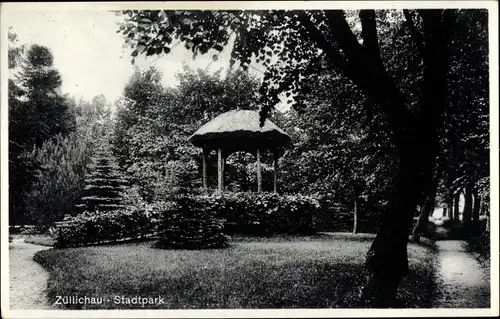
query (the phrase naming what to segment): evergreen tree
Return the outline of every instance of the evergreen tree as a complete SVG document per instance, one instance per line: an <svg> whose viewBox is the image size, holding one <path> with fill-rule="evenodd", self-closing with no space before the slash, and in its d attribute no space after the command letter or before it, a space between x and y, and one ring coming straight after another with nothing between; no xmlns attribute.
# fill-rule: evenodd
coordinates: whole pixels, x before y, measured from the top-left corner
<svg viewBox="0 0 500 319"><path fill-rule="evenodd" d="M40 165L33 174L36 180L32 188L29 192L24 193L24 200L26 207L26 213L30 221L40 226L49 226L54 222L61 220L65 214L73 214L75 206L78 202L81 196L84 185L84 176L91 159L92 151L92 142L88 136L81 136L76 132L64 137L60 134L56 139L47 141L39 148L34 150L30 155L32 160L36 161Z"/></svg>
<svg viewBox="0 0 500 319"><path fill-rule="evenodd" d="M81 202L76 206L79 211L99 212L119 209L124 207L122 193L125 189L127 182L122 175L116 160L112 153L111 147L109 143L109 134L105 133L101 142L96 146L93 163L85 177L85 185Z"/></svg>
<svg viewBox="0 0 500 319"><path fill-rule="evenodd" d="M14 32L9 32L9 87L8 94L9 116L9 224L29 223L33 222L27 217L26 194L30 192L37 181L36 175L41 165L32 154L34 149L39 148L47 141L56 140L60 134L66 136L75 130L75 118L71 103L66 96L61 94L60 89L62 82L60 75L53 65L53 57L51 51L46 47L34 44L28 47L23 45L17 45L18 39Z"/></svg>
<svg viewBox="0 0 500 319"><path fill-rule="evenodd" d="M38 164L31 174L35 180L30 190L21 195L25 204L29 221L41 226L50 226L53 222L62 220L65 214L75 214L75 205L79 203L82 197L85 185L85 175L89 171L93 158L94 150L111 120L104 96L97 96L90 103L81 99L78 103L73 102L76 115L76 131L66 136L60 134L56 137L47 141L29 153L27 159Z"/></svg>

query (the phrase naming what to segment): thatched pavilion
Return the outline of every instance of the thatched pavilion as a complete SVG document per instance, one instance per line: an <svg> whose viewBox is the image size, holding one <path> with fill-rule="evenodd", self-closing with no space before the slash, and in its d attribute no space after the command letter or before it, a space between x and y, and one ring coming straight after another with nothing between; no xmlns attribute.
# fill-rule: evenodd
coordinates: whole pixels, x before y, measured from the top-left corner
<svg viewBox="0 0 500 319"><path fill-rule="evenodd" d="M274 192L277 192L277 181L278 159L280 155L280 150L291 141L290 136L269 120L267 118L262 128L260 127L259 114L257 111L245 110L232 110L218 116L198 129L189 139L194 145L203 149L203 188L207 192L207 167L206 160L208 155L212 150L216 150L218 155L218 192L224 191L224 166L226 158L233 153L239 151L245 151L256 155L258 192L262 190L261 159L261 152L264 150L269 150L273 153L274 183Z"/></svg>

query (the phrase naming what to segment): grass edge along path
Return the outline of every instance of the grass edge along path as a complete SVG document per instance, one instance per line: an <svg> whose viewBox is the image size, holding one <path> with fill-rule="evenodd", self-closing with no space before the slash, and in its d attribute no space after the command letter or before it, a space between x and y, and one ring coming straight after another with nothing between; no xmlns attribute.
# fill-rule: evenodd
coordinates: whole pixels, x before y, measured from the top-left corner
<svg viewBox="0 0 500 319"><path fill-rule="evenodd" d="M61 296L73 296L101 298L99 304L59 304L62 309L246 309L273 308L358 308L357 297L363 278L363 262L372 240L369 236L333 236L317 235L304 237L294 236L283 236L267 238L257 237L234 237L229 248L209 250L165 250L154 248L154 242L131 243L114 245L45 250L36 254L34 259L49 271L48 298L53 304ZM403 281L398 294L399 306L406 308L428 308L435 284L435 250L425 245L409 244L410 273ZM140 304L132 303L135 296L151 299L161 297L163 302Z"/></svg>

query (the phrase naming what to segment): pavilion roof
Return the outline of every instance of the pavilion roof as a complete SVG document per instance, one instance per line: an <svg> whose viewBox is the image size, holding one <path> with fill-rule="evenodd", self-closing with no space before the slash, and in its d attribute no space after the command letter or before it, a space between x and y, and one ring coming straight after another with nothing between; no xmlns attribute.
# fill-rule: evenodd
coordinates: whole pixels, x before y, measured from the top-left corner
<svg viewBox="0 0 500 319"><path fill-rule="evenodd" d="M232 110L219 115L198 129L189 139L195 146L202 147L221 147L237 149L241 149L258 147L265 148L270 148L283 146L290 142L291 137L267 118L262 128L260 125L259 111L245 110Z"/></svg>

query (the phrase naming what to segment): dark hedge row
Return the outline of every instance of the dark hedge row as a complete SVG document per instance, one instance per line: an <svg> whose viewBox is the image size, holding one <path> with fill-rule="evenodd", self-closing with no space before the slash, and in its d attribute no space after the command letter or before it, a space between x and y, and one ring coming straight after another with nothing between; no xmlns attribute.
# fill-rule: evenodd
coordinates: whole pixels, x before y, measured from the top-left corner
<svg viewBox="0 0 500 319"><path fill-rule="evenodd" d="M90 213L86 212L71 218L65 224L54 231L54 236L59 247L76 246L139 238L157 234L159 239L158 246L164 248L176 248L195 249L223 247L228 245L228 235L237 233L254 235L291 234L310 234L316 231L352 231L352 212L324 200L319 201L312 197L300 195L281 195L269 193L232 193L228 192L209 196L197 195L187 195L170 198L164 202L141 208L133 208L103 213ZM369 218L365 214L360 217L360 233L376 229L378 213Z"/></svg>
<svg viewBox="0 0 500 319"><path fill-rule="evenodd" d="M147 237L157 232L161 212L155 209L135 208L128 208L130 209L117 210L105 212L84 212L76 216L70 218L60 223L51 231L56 243L55 247L67 247L106 243L127 239L134 239Z"/></svg>
<svg viewBox="0 0 500 319"><path fill-rule="evenodd" d="M208 208L218 212L220 217L226 219L226 232L233 233L265 235L283 233L295 234L302 233L310 233L314 231L313 216L318 213L319 204L314 198L300 195L281 195L270 193L225 193L222 195L200 197L196 200L208 202Z"/></svg>
<svg viewBox="0 0 500 319"><path fill-rule="evenodd" d="M242 234L267 235L281 233L309 233L313 231L312 216L319 207L318 203L313 198L302 196L281 196L276 194L262 193L225 193L220 195L206 196L186 196L178 197L174 200L178 205L176 210L163 215L163 219L160 228L160 237L159 246L163 248L180 248L191 249L218 248L227 246L229 238L227 234L238 233Z"/></svg>

